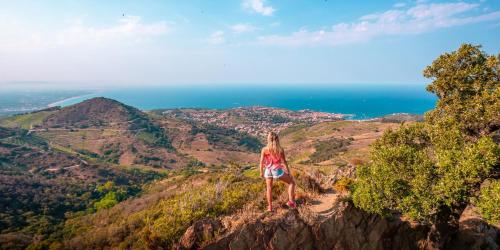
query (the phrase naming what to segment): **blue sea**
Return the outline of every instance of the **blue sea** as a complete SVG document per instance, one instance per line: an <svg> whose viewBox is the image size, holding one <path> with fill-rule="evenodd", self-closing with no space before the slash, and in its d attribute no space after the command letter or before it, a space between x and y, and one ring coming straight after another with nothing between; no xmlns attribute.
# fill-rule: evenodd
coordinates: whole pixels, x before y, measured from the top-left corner
<svg viewBox="0 0 500 250"><path fill-rule="evenodd" d="M56 105L67 106L94 97L101 96L111 98L143 110L147 110L167 108L200 108L223 109L246 106L263 106L276 107L294 110L308 109L318 111L335 113L350 114L352 119L367 119L395 113L401 113L422 114L429 110L434 108L437 98L425 90L425 85L385 84L365 84L309 86L305 85L297 86L205 86L125 88L104 90L60 102Z"/></svg>

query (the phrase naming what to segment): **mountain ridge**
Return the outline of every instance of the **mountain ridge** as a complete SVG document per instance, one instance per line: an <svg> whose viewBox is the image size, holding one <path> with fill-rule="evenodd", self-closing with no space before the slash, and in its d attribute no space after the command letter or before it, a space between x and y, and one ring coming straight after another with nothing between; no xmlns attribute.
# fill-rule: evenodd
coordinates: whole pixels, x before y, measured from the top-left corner
<svg viewBox="0 0 500 250"><path fill-rule="evenodd" d="M118 124L130 122L136 119L146 119L144 113L136 108L124 104L112 99L101 97L95 97L76 104L61 108L61 109L45 118L42 125L44 127L62 127L66 126L85 127L100 127L112 124Z"/></svg>

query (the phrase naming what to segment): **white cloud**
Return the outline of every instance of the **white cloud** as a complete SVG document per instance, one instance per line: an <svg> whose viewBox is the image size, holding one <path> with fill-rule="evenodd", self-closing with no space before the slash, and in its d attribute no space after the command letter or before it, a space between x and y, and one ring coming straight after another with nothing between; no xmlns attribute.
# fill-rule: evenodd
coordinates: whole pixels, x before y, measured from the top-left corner
<svg viewBox="0 0 500 250"><path fill-rule="evenodd" d="M170 25L164 21L149 23L144 23L139 16L128 16L117 20L116 24L104 27L87 26L82 20L76 20L65 26L58 29L42 31L29 25L15 20L11 20L5 25L0 25L2 32L0 35L0 50L22 50L26 51L36 49L66 47L76 47L81 48L82 45L88 46L109 45L114 46L132 44L152 39L170 32Z"/></svg>
<svg viewBox="0 0 500 250"><path fill-rule="evenodd" d="M225 40L224 31L219 30L214 32L213 32L207 40L210 44L215 44L213 45L221 44L225 43Z"/></svg>
<svg viewBox="0 0 500 250"><path fill-rule="evenodd" d="M261 44L274 45L294 46L311 45L328 45L333 46L367 41L381 36L390 35L399 35L418 34L444 28L500 19L500 11L483 14L474 14L480 5L471 3L458 2L456 3L444 3L420 4L404 9L391 9L381 13L374 13L360 17L357 22L349 23L340 23L333 25L330 29L326 29L311 31L303 29L288 35L277 35L263 36L258 38L257 42Z"/></svg>
<svg viewBox="0 0 500 250"><path fill-rule="evenodd" d="M139 16L129 16L119 19L117 24L113 26L103 28L99 28L88 26L78 23L60 33L57 39L58 43L62 45L98 44L101 44L113 42L140 42L166 33L169 31L169 27L166 22L163 21L149 24L144 24Z"/></svg>
<svg viewBox="0 0 500 250"><path fill-rule="evenodd" d="M245 33L250 32L256 30L256 27L250 24L240 23L238 24L237 24L230 26L230 28L233 32L238 33Z"/></svg>
<svg viewBox="0 0 500 250"><path fill-rule="evenodd" d="M272 6L268 5L266 5L266 0L243 0L243 4L244 8L248 9L265 16L271 16L275 11L275 10Z"/></svg>

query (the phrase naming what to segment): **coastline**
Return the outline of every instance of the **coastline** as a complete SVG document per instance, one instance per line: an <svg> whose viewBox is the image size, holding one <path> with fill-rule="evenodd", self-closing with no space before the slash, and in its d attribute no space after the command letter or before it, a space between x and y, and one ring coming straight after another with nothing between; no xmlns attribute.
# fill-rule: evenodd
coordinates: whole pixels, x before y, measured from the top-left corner
<svg viewBox="0 0 500 250"><path fill-rule="evenodd" d="M81 95L69 97L70 98L65 98L61 100L47 104L48 109L49 108L59 106L63 103L69 101L81 98L85 98L85 97L96 94L96 92L92 92L94 93L89 93Z"/></svg>
<svg viewBox="0 0 500 250"><path fill-rule="evenodd" d="M285 108L278 107L264 106L256 105L254 106L246 106L227 108L213 108L197 107L193 107L163 108L147 109L141 110L146 112L150 111L161 110L187 109L215 110L221 111L240 108L248 108L259 107L277 109L282 109L297 112L303 112L305 111L333 115L340 116L340 119L344 120L357 121L361 122L364 121L374 121L388 116L397 115L410 115L408 116L421 115L416 113L399 112L391 113L383 115L370 118L360 118L356 119L356 114L328 112L309 109L294 110ZM98 94L100 92L94 92L90 93L71 97L54 102L47 105L48 108L59 106L63 103L77 99L86 97Z"/></svg>
<svg viewBox="0 0 500 250"><path fill-rule="evenodd" d="M306 110L344 115L344 119L353 120L360 120L380 117L389 114L404 112L422 114L435 107L435 97L422 89L369 88L365 90L358 88L342 88L333 86L325 89L314 88L307 90L300 87L282 88L275 89L281 91L279 95L260 87L234 86L223 88L204 87L194 88L187 86L182 88L166 86L159 88L134 88L102 89L98 95L116 100L142 110L146 110L180 108L227 109L242 107L262 106L286 109L295 111ZM78 99L63 104L74 103L82 99Z"/></svg>
<svg viewBox="0 0 500 250"><path fill-rule="evenodd" d="M381 120L385 118L393 118L393 116L406 116L404 117L422 116L422 114L405 112L396 112L368 118L364 118L352 113L342 113L323 111L318 111L310 108L296 110L280 107L265 106L259 105L252 106L244 106L224 108L190 107L164 108L144 109L140 109L146 112L164 110L162 111L181 109L208 110L221 111L237 109L274 109L291 111L299 113L312 113L318 116L336 116L337 119L352 121L365 122ZM80 102L93 97L97 97L103 91L96 91L92 92L88 92L83 94L63 98L45 105L46 108L51 108L59 106L63 104L66 106L74 104L76 102ZM13 115L10 113L21 113L30 112L42 109L45 109L42 107L37 108L22 110L8 110L9 112L0 112L1 117ZM15 112L20 111L22 112Z"/></svg>
<svg viewBox="0 0 500 250"><path fill-rule="evenodd" d="M0 117L6 117L14 115L27 113L34 112L45 109L54 107L59 106L64 103L69 101L83 99L89 96L95 95L99 92L93 91L72 91L66 94L62 93L57 96L58 97L51 98L50 95L47 97L40 97L40 95L35 95L32 99L30 95L32 93L28 91L26 92L14 92L14 96L7 96L7 102L3 103L0 103ZM10 95L10 93L0 93L0 99L4 97L3 95ZM17 96L17 100L9 104L9 99L16 99Z"/></svg>
<svg viewBox="0 0 500 250"><path fill-rule="evenodd" d="M357 88L351 88L343 89L333 86L327 89L318 89L314 88L307 91L300 88L277 89L284 91L280 96L256 87L230 87L223 89L215 89L210 87L196 88L189 87L179 88L166 86L159 88L136 88L102 89L88 90L92 94L75 96L50 103L49 107L60 105L65 106L91 98L100 96L113 99L145 111L160 109L190 108L197 109L212 109L221 110L242 107L256 107L260 106L280 108L295 111L308 110L332 114L342 114L344 120L363 120L380 117L385 115L403 112L422 114L435 107L435 101L433 96L422 90L415 90L410 93L406 90L390 89L378 89L359 92Z"/></svg>

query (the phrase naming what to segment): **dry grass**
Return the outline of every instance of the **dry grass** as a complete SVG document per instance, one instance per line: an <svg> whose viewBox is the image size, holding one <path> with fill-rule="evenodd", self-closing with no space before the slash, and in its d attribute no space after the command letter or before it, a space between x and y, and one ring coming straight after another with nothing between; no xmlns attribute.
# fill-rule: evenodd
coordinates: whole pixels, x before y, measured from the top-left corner
<svg viewBox="0 0 500 250"><path fill-rule="evenodd" d="M309 206L302 206L298 207L298 210L300 218L304 220L305 223L311 226L315 225L319 219L319 215L311 210Z"/></svg>
<svg viewBox="0 0 500 250"><path fill-rule="evenodd" d="M335 182L333 186L334 190L335 190L341 193L345 193L349 191L351 186L354 182L354 180L350 178L345 177L343 178L342 178L336 182Z"/></svg>
<svg viewBox="0 0 500 250"><path fill-rule="evenodd" d="M335 122L326 122L317 124L309 127L305 126L298 126L282 134L281 142L287 153L287 158L297 169L316 168L327 174L333 173L336 167L344 167L348 165L356 166L369 161L370 150L370 146L376 139L382 135L385 130L397 128L401 124L391 123L371 122L349 121L339 121ZM305 164L310 160L311 155L315 152L314 146L316 141L323 141L332 139L333 138L352 138L351 144L347 146L347 152L341 152L322 162Z"/></svg>

